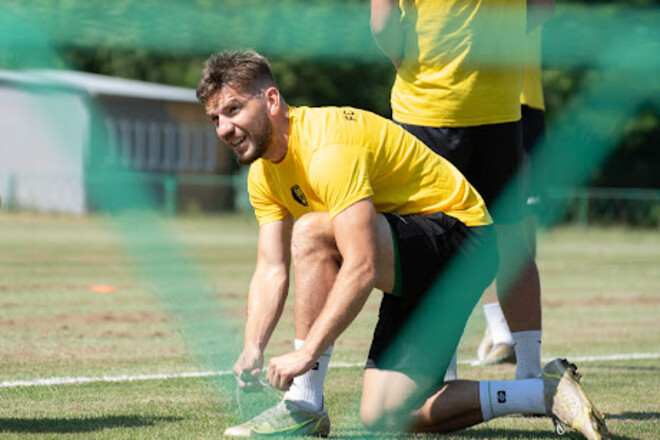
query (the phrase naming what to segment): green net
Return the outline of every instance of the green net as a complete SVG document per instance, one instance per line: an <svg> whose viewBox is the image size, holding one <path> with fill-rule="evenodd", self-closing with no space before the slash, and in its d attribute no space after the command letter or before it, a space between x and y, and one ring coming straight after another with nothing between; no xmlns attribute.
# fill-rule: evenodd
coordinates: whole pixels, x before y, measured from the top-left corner
<svg viewBox="0 0 660 440"><path fill-rule="evenodd" d="M369 2L287 1L197 1L118 0L114 1L38 0L8 0L0 4L0 67L12 71L31 68L66 68L59 52L64 47L128 49L139 49L154 53L206 55L227 48L253 48L269 56L334 61L383 62L383 56L376 46L369 30ZM660 15L659 9L642 9L562 7L545 28L544 64L550 68L588 68L577 96L554 119L547 138L532 157L567 188L584 184L592 169L601 163L622 137L626 122L646 107L660 113ZM102 167L90 164L95 180L90 189L102 212L110 214L122 243L157 295L176 317L192 355L204 369L223 370L230 368L239 350L242 321L225 315L222 304L213 295L213 290L159 215L159 206L143 176L121 167ZM62 112L49 84L27 82L19 86L33 94L31 113L56 136L66 140L73 128L66 112ZM424 308L408 331L432 337L419 343L432 345L436 335L463 330L454 323L434 323L433 316L423 311L442 306L442 295L431 295L429 306ZM105 157L113 147L105 129L103 112L88 97L81 101L91 116L91 157ZM457 290L469 269L457 263L444 280L439 280L433 291ZM67 142L61 141L57 155L65 161L74 161ZM553 210L544 221L551 225L559 220L562 210ZM447 360L449 353L442 353L437 358ZM14 148L3 141L1 149Z"/></svg>

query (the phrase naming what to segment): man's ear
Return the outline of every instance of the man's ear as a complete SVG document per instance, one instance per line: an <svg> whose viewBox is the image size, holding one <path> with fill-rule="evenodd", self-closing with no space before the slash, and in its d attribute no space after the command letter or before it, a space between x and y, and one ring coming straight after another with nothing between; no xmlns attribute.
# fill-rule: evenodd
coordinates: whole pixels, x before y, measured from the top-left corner
<svg viewBox="0 0 660 440"><path fill-rule="evenodd" d="M281 96L279 90L275 87L270 87L264 91L265 99L269 114L275 115L279 112L281 105Z"/></svg>

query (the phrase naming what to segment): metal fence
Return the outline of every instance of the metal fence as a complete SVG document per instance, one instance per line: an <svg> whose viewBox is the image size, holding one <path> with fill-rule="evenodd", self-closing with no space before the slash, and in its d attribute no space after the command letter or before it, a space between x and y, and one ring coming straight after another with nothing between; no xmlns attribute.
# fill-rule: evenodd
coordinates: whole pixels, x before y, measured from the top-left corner
<svg viewBox="0 0 660 440"><path fill-rule="evenodd" d="M660 189L594 188L551 188L547 190L539 212L541 222L545 222L550 226L557 224L576 224L580 226L609 226L618 225L649 228L660 228ZM237 173L224 175L159 173L137 173L138 180L158 189L161 193L159 198L162 212L167 215L174 215L180 211L180 188L184 186L209 187L228 187L233 193L233 202L228 210L247 212L251 211L247 194L247 173L245 168L241 168ZM2 198L3 208L6 212L22 208L15 203L15 181L10 175ZM86 184L94 184L95 180L87 177Z"/></svg>
<svg viewBox="0 0 660 440"><path fill-rule="evenodd" d="M552 188L547 191L547 204L543 209L548 211L547 217L563 223L575 223L581 226L598 225L602 226L619 225L656 228L660 227L660 189L604 188Z"/></svg>

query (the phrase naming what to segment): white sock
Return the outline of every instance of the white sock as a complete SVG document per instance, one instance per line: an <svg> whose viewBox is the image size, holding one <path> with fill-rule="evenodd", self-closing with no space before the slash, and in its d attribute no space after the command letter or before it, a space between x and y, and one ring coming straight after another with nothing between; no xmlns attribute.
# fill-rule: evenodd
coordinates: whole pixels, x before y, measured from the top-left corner
<svg viewBox="0 0 660 440"><path fill-rule="evenodd" d="M486 320L492 336L493 344L502 343L513 345L513 339L499 302L494 302L496 303L483 304L483 308Z"/></svg>
<svg viewBox="0 0 660 440"><path fill-rule="evenodd" d="M545 400L542 379L525 379L527 380L504 381L483 381L479 382L479 395L483 420L486 421L499 417L511 414L525 413L528 414L545 414Z"/></svg>
<svg viewBox="0 0 660 440"><path fill-rule="evenodd" d="M306 409L313 411L319 411L323 406L323 391L324 383L331 355L333 348L332 344L321 356L317 361L317 365L302 375L295 377L293 383L284 396L285 400L295 401ZM300 349L304 344L304 340L295 339L295 346L296 350Z"/></svg>
<svg viewBox="0 0 660 440"><path fill-rule="evenodd" d="M524 379L541 377L542 368L541 363L541 350L542 330L515 332L512 335L514 343L514 348L516 356L516 379Z"/></svg>
<svg viewBox="0 0 660 440"><path fill-rule="evenodd" d="M453 356L447 369L444 376L444 382L458 379L457 378L457 351L455 351Z"/></svg>

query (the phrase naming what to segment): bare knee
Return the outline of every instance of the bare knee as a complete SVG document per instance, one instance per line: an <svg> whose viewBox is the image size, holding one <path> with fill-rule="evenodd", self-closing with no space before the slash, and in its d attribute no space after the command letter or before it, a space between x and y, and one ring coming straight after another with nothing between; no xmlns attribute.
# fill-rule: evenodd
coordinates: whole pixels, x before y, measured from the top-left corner
<svg viewBox="0 0 660 440"><path fill-rule="evenodd" d="M380 415L376 414L372 411L361 408L360 414L360 418L362 423L368 430L373 431L379 431L379 425Z"/></svg>
<svg viewBox="0 0 660 440"><path fill-rule="evenodd" d="M304 215L294 223L291 248L294 262L299 261L308 261L314 255L319 255L330 256L338 259L339 255L333 233L329 217L326 212L313 212Z"/></svg>
<svg viewBox="0 0 660 440"><path fill-rule="evenodd" d="M410 412L402 410L404 408L392 408L376 407L372 406L367 408L363 405L360 411L360 418L362 423L368 430L377 432L380 431L395 431L399 432L406 431L410 420Z"/></svg>
<svg viewBox="0 0 660 440"><path fill-rule="evenodd" d="M410 421L411 409L407 403L412 395L416 393L416 384L400 372L372 369L366 369L363 384L363 391L360 410L360 420L366 428L373 431L396 431L401 432L406 430Z"/></svg>

